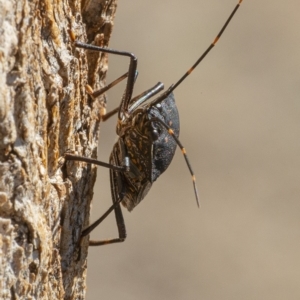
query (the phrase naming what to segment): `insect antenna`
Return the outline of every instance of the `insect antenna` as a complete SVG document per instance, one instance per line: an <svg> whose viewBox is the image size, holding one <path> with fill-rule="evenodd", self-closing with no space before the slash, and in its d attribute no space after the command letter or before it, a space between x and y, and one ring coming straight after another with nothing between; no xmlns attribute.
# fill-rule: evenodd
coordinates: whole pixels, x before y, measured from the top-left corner
<svg viewBox="0 0 300 300"><path fill-rule="evenodd" d="M151 119L150 122L158 122L164 127L168 130L168 132L172 137L175 141L181 150L182 153L184 157L189 170L192 177L192 180L195 194L196 200L198 207L200 207L200 205L197 187L196 184L196 179L195 175L193 171L187 155L185 148L180 141L176 136L173 130L164 122L160 119L155 117Z"/></svg>
<svg viewBox="0 0 300 300"><path fill-rule="evenodd" d="M160 102L173 92L193 71L213 48L221 37L231 20L240 6L243 0L239 0L232 12L228 18L220 31L213 41L206 50L198 59L188 71L174 84L173 84L163 93L156 99L154 100L152 104L154 105Z"/></svg>
<svg viewBox="0 0 300 300"><path fill-rule="evenodd" d="M213 48L221 37L231 20L240 6L243 0L239 0L235 7L228 18L223 26L213 41L204 52L192 66L176 83L171 85L168 89L151 102L151 107L154 106L162 101L170 95L193 71ZM150 121L157 121L167 129L169 134L173 137L177 144L180 148L182 153L183 154L187 165L191 174L195 193L197 203L198 207L200 206L199 201L198 193L196 185L196 181L195 176L190 163L187 156L185 149L170 127L158 118L154 118Z"/></svg>

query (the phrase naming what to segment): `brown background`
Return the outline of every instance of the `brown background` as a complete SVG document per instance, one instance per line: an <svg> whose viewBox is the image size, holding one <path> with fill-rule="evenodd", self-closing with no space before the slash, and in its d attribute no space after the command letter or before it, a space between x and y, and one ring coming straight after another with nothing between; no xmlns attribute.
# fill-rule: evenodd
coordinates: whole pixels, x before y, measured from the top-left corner
<svg viewBox="0 0 300 300"><path fill-rule="evenodd" d="M88 299L173 299L265 299L300 299L300 200L300 170L300 67L299 0L276 1L245 0L223 37L203 63L176 91L176 98L181 117L181 141L186 147L196 175L201 197L202 209L197 209L189 173L179 150L171 166L154 185L147 197L132 213L124 212L128 235L126 243L89 249L88 266ZM207 47L221 27L235 5L236 0L212 0L160 1L129 0L120 1L111 43L112 48L133 51L139 58L139 75L134 94L142 92L159 81L163 81L166 87L178 79ZM98 217L111 203L108 173L107 169L99 168L94 200L92 219ZM98 159L107 161L115 138L115 118L102 125ZM109 81L124 73L128 64L128 60L110 56ZM93 238L117 237L113 215L93 233ZM118 105L124 85L109 92L109 109Z"/></svg>

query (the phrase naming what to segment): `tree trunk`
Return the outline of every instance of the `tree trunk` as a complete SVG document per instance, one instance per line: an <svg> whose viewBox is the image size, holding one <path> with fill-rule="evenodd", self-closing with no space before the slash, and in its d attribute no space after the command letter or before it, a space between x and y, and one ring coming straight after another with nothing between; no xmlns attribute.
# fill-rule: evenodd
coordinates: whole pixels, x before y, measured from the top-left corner
<svg viewBox="0 0 300 300"><path fill-rule="evenodd" d="M86 94L85 85L88 84L95 88L102 86L107 70L107 56L101 53L89 52L74 47L71 37L75 35L78 40L107 47L111 33L117 0L53 1L0 0L0 141L0 299L84 299L86 290L86 265L88 242L86 238L79 244L81 230L88 225L90 205L93 194L93 187L96 177L96 168L85 163L71 162L60 165L60 159L67 150L89 157L96 158L100 121L100 112L104 103L104 97L93 100Z"/></svg>

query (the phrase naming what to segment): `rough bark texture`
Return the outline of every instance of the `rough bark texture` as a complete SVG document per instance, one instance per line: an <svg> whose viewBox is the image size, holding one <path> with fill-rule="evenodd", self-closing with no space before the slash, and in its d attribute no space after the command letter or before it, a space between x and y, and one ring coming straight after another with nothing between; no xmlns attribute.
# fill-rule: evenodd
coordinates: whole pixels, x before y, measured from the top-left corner
<svg viewBox="0 0 300 300"><path fill-rule="evenodd" d="M107 57L103 54L86 52L73 46L69 33L70 29L79 40L98 45L106 46L111 33L116 6L116 0L57 1L47 0L38 1L14 0L0 0L0 182L0 299L85 299L86 279L87 238L78 246L81 230L88 225L90 204L93 194L93 187L96 176L95 168L84 163L70 162L63 165L59 164L59 159L68 149L89 157L96 157L100 120L99 115L104 99L93 100L86 95L85 86L88 82L94 88L102 86L107 69Z"/></svg>

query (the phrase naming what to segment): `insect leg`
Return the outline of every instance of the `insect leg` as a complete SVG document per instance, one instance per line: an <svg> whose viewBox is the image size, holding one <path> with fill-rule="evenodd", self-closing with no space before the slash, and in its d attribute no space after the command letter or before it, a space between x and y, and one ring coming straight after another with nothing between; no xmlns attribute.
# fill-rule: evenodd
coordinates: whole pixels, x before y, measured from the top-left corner
<svg viewBox="0 0 300 300"><path fill-rule="evenodd" d="M130 100L130 104L128 112L129 112L130 115L135 109L153 96L160 92L164 87L163 83L158 82L156 85ZM118 107L113 110L109 112L102 116L102 121L105 121L118 112L119 108L120 107Z"/></svg>
<svg viewBox="0 0 300 300"><path fill-rule="evenodd" d="M127 72L109 84L102 88L96 91L93 91L91 87L89 85L89 89L86 91L92 96L90 97L95 98L103 94L110 89L119 83L123 80L128 77L128 72Z"/></svg>
<svg viewBox="0 0 300 300"><path fill-rule="evenodd" d="M85 237L86 236L91 232L100 224L101 224L104 219L115 209L115 213L118 227L119 231L119 238L104 240L98 241L90 240L89 243L90 246L99 246L113 243L122 242L125 240L126 236L126 230L120 205L121 200L123 199L119 199L119 202L115 202L101 217L85 229L83 230L81 234L81 238ZM123 225L122 227L122 223L123 221Z"/></svg>
<svg viewBox="0 0 300 300"><path fill-rule="evenodd" d="M149 89L145 91L139 95L130 100L129 114L133 112L136 108L142 104L153 96L160 92L164 88L164 84L160 82L156 84L156 85Z"/></svg>
<svg viewBox="0 0 300 300"><path fill-rule="evenodd" d="M113 54L123 56L129 57L130 58L130 62L128 71L127 82L126 88L119 107L118 114L118 119L121 120L124 114L126 114L128 111L129 104L132 97L133 90L137 72L137 59L133 53L128 52L124 51L120 51L108 48L101 47L76 41L74 43L76 47L81 48L88 50L101 52Z"/></svg>
<svg viewBox="0 0 300 300"><path fill-rule="evenodd" d="M106 168L112 169L119 172L123 172L127 171L129 167L126 163L122 166L114 165L108 163L102 162L98 160L86 157L73 154L69 153L65 153L64 158L67 160L81 161L83 162L95 164Z"/></svg>
<svg viewBox="0 0 300 300"><path fill-rule="evenodd" d="M99 96L101 95L119 83L123 80L128 77L128 72L115 80L106 86L97 91L93 91L92 87L88 85L86 87L87 93L94 99ZM117 107L109 112L102 115L101 117L102 121L105 121L115 114L119 111L119 107ZM136 81L138 74L137 70L135 76L135 81ZM138 97L136 97L130 101L130 103L131 101ZM123 96L124 98L125 94L125 92Z"/></svg>
<svg viewBox="0 0 300 300"><path fill-rule="evenodd" d="M118 107L114 109L109 112L102 115L101 117L102 121L106 121L108 119L112 116L116 114L119 110L119 107ZM137 70L136 72L134 82L136 81L138 74ZM123 95L123 99L125 96L125 92ZM123 77L125 75L124 73ZM110 86L112 84L111 82ZM122 76L119 78L120 79ZM116 81L119 79L115 80ZM119 81L116 83L117 84ZM127 72L126 74L128 74Z"/></svg>
<svg viewBox="0 0 300 300"><path fill-rule="evenodd" d="M120 204L122 200L125 193L125 187L122 183L123 181L122 176L123 178L123 174L110 170L111 187L112 195L113 202L114 202L111 208L113 208L115 212L115 217L118 230L119 236L118 238L111 239L98 241L90 240L89 245L92 246L98 246L121 242L125 241L127 235L126 233L126 229L124 220L121 207ZM90 232L97 226L101 223L99 222L88 232ZM122 188L122 190L119 194L117 186ZM90 227L94 225L97 221L90 226ZM82 234L86 231L84 230ZM114 157L113 160L117 157Z"/></svg>
<svg viewBox="0 0 300 300"><path fill-rule="evenodd" d="M82 231L81 238L82 238L90 233L114 210L115 212L115 217L119 235L119 238L97 241L90 240L89 246L97 246L114 243L123 242L126 237L126 229L124 221L120 204L123 199L126 192L126 185L124 185L125 180L123 173L126 172L130 172L134 176L139 176L139 171L135 167L130 161L125 147L121 139L115 146L114 150L111 155L109 163L102 162L95 159L89 158L68 153L63 156L67 160L81 161L83 162L95 164L100 166L105 167L110 169L110 173L111 189L113 204L99 219L92 223L92 224Z"/></svg>
<svg viewBox="0 0 300 300"><path fill-rule="evenodd" d="M100 166L105 167L110 169L110 173L112 188L113 205L97 220L81 232L81 238L82 238L90 233L114 210L115 212L115 216L119 234L119 238L97 241L89 240L89 246L97 246L114 243L123 242L126 237L126 229L120 205L122 199L125 192L125 188L122 182L122 175L121 173L129 170L129 163L128 159L124 158L124 166L118 166L115 158L110 161L116 164L102 162L98 160L76 155L68 153L64 154L64 159L69 160L80 161L88 163L92 163ZM116 185L121 188L121 192L117 193Z"/></svg>
<svg viewBox="0 0 300 300"><path fill-rule="evenodd" d="M92 232L114 209L115 213L115 217L119 235L119 237L114 239L102 240L98 241L90 240L89 245L92 246L98 246L115 243L122 242L126 239L126 229L124 220L120 204L123 199L126 192L126 187L124 184L124 176L121 172L117 171L113 168L111 168L110 173L111 189L113 204L101 217L92 224L82 231L81 238L82 238ZM118 165L120 162L118 156L117 151L113 151L110 158L110 166ZM117 149L120 150L120 157L124 157L124 161L127 161L128 166L130 161L126 159L126 152L121 142L119 142Z"/></svg>

